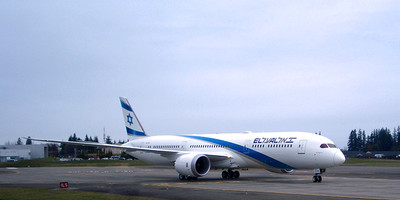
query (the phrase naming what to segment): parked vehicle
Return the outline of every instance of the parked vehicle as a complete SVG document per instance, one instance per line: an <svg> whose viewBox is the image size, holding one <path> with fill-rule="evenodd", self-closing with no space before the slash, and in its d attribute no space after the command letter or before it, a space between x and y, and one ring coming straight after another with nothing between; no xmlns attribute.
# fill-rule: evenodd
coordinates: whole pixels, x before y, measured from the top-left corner
<svg viewBox="0 0 400 200"><path fill-rule="evenodd" d="M383 158L384 154L375 154L374 157L379 159Z"/></svg>
<svg viewBox="0 0 400 200"><path fill-rule="evenodd" d="M111 160L119 160L120 158L120 156L113 156L112 155Z"/></svg>

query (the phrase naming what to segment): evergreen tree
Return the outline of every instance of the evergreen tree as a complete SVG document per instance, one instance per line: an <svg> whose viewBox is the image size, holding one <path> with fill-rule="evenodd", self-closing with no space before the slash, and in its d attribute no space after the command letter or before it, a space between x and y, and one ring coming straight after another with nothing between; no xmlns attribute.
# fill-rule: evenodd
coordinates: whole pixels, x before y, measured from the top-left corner
<svg viewBox="0 0 400 200"><path fill-rule="evenodd" d="M20 139L19 137L16 143L16 145L22 145L21 137Z"/></svg>
<svg viewBox="0 0 400 200"><path fill-rule="evenodd" d="M396 134L397 134L397 150L400 150L400 126L398 126Z"/></svg>
<svg viewBox="0 0 400 200"><path fill-rule="evenodd" d="M47 144L48 148L49 157L58 157L59 155L58 145L56 144Z"/></svg>
<svg viewBox="0 0 400 200"><path fill-rule="evenodd" d="M378 137L378 146L380 151L388 151L392 150L393 144L393 138L391 134L389 129L385 128L383 128L379 130Z"/></svg>
<svg viewBox="0 0 400 200"><path fill-rule="evenodd" d="M363 132L360 128L357 135L356 145L357 143L357 150L360 151L365 151L366 149L366 138L364 129Z"/></svg>
<svg viewBox="0 0 400 200"><path fill-rule="evenodd" d="M77 137L75 132L71 137L70 135L69 141L82 141L81 138Z"/></svg>
<svg viewBox="0 0 400 200"><path fill-rule="evenodd" d="M65 156L71 156L75 155L75 148L77 152L77 153L81 152L83 147L79 146L70 145L66 145L61 147L63 148L62 153ZM75 133L69 137L68 141L78 141L78 142L82 140L80 138L76 136L76 133Z"/></svg>
<svg viewBox="0 0 400 200"><path fill-rule="evenodd" d="M370 136L369 145L369 149L367 150L372 151L377 151L379 150L378 143L378 137L379 131L376 129L372 131Z"/></svg>
<svg viewBox="0 0 400 200"><path fill-rule="evenodd" d="M393 150L397 151L400 150L400 126L398 126L398 127L394 129L393 134L393 142L394 140Z"/></svg>
<svg viewBox="0 0 400 200"><path fill-rule="evenodd" d="M112 141L110 136L107 136L106 139L105 143L108 144L112 144Z"/></svg>
<svg viewBox="0 0 400 200"><path fill-rule="evenodd" d="M110 150L108 150L105 155L105 157L109 157L109 158L113 156L112 151Z"/></svg>
<svg viewBox="0 0 400 200"><path fill-rule="evenodd" d="M393 130L393 150L396 150L394 151L398 150L397 135L397 131L395 127Z"/></svg>
<svg viewBox="0 0 400 200"><path fill-rule="evenodd" d="M356 151L357 149L357 134L356 129L355 129L351 131L348 139L348 150L351 151Z"/></svg>
<svg viewBox="0 0 400 200"><path fill-rule="evenodd" d="M32 145L32 141L30 136L29 135L26 141L26 145Z"/></svg>

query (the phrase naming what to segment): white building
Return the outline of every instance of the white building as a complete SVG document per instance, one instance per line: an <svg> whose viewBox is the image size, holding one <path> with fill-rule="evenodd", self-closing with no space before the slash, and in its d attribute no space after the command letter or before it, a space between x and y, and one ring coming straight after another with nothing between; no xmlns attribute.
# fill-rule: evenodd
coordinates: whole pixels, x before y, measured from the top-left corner
<svg viewBox="0 0 400 200"><path fill-rule="evenodd" d="M48 156L48 148L47 144L40 144L38 145L0 145L0 162L12 161L23 160L32 159L43 158L47 158Z"/></svg>
<svg viewBox="0 0 400 200"><path fill-rule="evenodd" d="M30 160L31 158L31 151L27 149L23 149L19 150L15 149L0 149L0 162L16 161L21 160Z"/></svg>

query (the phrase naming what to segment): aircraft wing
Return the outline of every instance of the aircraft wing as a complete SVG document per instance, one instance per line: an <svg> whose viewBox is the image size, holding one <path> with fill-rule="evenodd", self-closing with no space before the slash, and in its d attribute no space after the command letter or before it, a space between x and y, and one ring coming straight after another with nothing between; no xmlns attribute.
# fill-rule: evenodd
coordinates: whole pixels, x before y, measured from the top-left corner
<svg viewBox="0 0 400 200"><path fill-rule="evenodd" d="M174 150L168 150L162 149L148 148L129 146L129 142L121 145L111 144L105 144L93 142L75 141L69 141L57 140L45 139L29 138L33 141L37 141L53 143L58 143L71 145L84 146L88 146L104 148L113 148L122 149L128 151L142 151L144 152L160 154L161 156L170 157L174 157L176 158L184 154L191 153L193 152ZM218 161L231 158L231 156L227 154L223 153L209 153L195 152L198 153L203 154L210 158L211 161Z"/></svg>

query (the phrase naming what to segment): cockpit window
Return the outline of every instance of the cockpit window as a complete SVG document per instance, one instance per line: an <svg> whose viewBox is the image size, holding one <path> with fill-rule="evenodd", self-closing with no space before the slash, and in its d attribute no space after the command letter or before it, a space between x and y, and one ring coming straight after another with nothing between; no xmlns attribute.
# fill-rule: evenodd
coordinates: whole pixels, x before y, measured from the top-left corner
<svg viewBox="0 0 400 200"><path fill-rule="evenodd" d="M326 144L322 144L321 143L320 148L328 148L328 145Z"/></svg>
<svg viewBox="0 0 400 200"><path fill-rule="evenodd" d="M328 146L331 148L337 148L335 144L332 144L328 143Z"/></svg>
<svg viewBox="0 0 400 200"><path fill-rule="evenodd" d="M323 144L320 145L320 148L337 148L335 144L328 143L328 144L323 143Z"/></svg>

